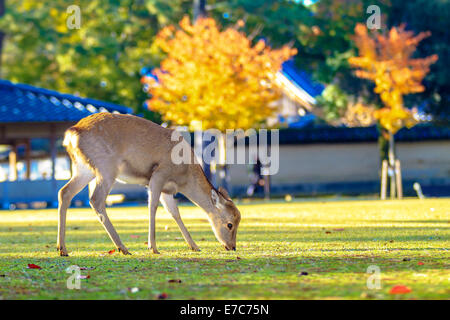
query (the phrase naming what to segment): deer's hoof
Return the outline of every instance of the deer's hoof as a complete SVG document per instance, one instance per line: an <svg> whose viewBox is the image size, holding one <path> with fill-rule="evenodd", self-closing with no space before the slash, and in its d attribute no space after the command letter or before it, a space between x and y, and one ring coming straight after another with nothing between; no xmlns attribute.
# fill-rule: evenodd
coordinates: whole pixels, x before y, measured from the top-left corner
<svg viewBox="0 0 450 320"><path fill-rule="evenodd" d="M65 257L69 256L67 251L64 247L63 249L58 249L59 253L59 255Z"/></svg>
<svg viewBox="0 0 450 320"><path fill-rule="evenodd" d="M121 254L127 255L131 255L131 253L125 248L120 249L122 248L118 248L118 251L121 252L123 253Z"/></svg>
<svg viewBox="0 0 450 320"><path fill-rule="evenodd" d="M160 253L157 249L153 249L151 245L150 245L146 248L149 250L150 250L155 254L160 254Z"/></svg>
<svg viewBox="0 0 450 320"><path fill-rule="evenodd" d="M191 250L196 252L200 252L201 250L197 247L191 247Z"/></svg>

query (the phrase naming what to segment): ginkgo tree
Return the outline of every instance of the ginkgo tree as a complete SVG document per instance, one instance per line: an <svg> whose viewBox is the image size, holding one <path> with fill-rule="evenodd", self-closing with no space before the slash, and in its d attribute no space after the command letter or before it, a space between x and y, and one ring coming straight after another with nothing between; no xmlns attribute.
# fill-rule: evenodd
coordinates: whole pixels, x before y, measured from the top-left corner
<svg viewBox="0 0 450 320"><path fill-rule="evenodd" d="M276 106L271 103L279 98L281 93L275 85L275 75L281 68L282 63L297 53L295 49L285 46L279 49L273 49L262 40L253 45L252 40L239 30L245 23L241 20L233 27L220 30L215 20L211 18L200 18L193 25L187 15L180 22L178 27L172 25L162 29L156 37L155 44L167 54L158 69L153 70L154 77L144 77L143 82L148 86L151 97L147 102L149 108L162 114L164 120L174 125L186 125L193 129L199 129L195 126L201 121L201 130L214 128L223 132L227 129L246 129L260 126L277 111Z"/></svg>
<svg viewBox="0 0 450 320"><path fill-rule="evenodd" d="M152 71L153 75L142 79L151 97L147 102L149 109L160 113L165 121L174 126L188 126L192 131L215 129L220 132L218 140L220 159L224 159L224 134L227 129L246 129L266 126L266 120L278 111L277 105L273 103L281 97L281 90L276 84L276 74L281 69L282 63L296 54L296 50L286 45L278 49L273 49L262 39L255 43L240 29L246 25L241 19L234 26L221 30L213 18L204 17L197 19L193 24L187 16L180 21L178 26L171 25L162 29L157 35L155 43L167 56L161 63L159 68ZM220 177L226 176L226 164L220 163L221 171Z"/></svg>
<svg viewBox="0 0 450 320"><path fill-rule="evenodd" d="M405 25L391 28L386 34L375 33L369 33L366 26L362 24L356 24L354 40L359 52L359 56L349 58L350 65L356 68L355 74L359 77L371 80L375 83L374 92L378 94L384 105L381 109L375 110L373 114L383 128L389 132L389 164L393 170L395 158L393 145L395 133L403 127L412 127L417 122L409 109L405 108L403 101L404 95L421 92L425 90L422 81L429 71L431 64L437 61L437 55L433 55L423 58L412 58L420 41L429 36L430 32L422 32L416 35L411 31L405 30ZM395 187L395 180L391 178L391 196Z"/></svg>

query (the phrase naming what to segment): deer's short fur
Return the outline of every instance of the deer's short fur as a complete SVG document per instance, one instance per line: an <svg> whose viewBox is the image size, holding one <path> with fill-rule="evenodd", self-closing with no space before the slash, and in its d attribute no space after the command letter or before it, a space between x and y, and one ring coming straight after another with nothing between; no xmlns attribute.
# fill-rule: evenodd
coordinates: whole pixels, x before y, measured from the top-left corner
<svg viewBox="0 0 450 320"><path fill-rule="evenodd" d="M159 200L176 221L188 245L195 251L199 250L182 221L173 195L178 192L183 194L206 212L216 238L228 250L235 250L237 229L240 221L240 213L224 189L215 190L205 176L200 165L196 163L188 164L174 164L171 160L171 150L179 141L171 141L172 130L160 126L150 121L135 116L104 113L98 113L83 119L67 130L63 144L72 160L73 170L72 178L59 192L59 215L57 247L61 256L67 256L65 241L66 213L71 201L87 184L92 183L90 190L90 204L95 211L109 236L117 248L125 254L130 254L121 241L106 213L105 202L115 180L127 183L147 185L149 192L149 248L158 254L155 238L155 217ZM184 139L181 143L187 143Z"/></svg>

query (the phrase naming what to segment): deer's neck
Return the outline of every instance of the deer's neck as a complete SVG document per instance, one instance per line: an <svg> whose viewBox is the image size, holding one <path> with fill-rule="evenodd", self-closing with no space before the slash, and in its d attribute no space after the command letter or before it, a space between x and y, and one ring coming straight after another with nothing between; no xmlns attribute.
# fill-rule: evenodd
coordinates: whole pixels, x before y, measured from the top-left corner
<svg viewBox="0 0 450 320"><path fill-rule="evenodd" d="M200 165L195 165L193 170L190 173L190 178L183 193L186 197L204 210L208 215L208 216L214 214L216 210L211 200L211 193L212 187L204 174Z"/></svg>

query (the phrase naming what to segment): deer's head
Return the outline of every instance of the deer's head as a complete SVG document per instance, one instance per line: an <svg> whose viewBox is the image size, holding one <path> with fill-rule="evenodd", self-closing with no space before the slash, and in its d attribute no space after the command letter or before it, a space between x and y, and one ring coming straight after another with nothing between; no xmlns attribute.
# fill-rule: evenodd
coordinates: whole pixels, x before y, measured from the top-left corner
<svg viewBox="0 0 450 320"><path fill-rule="evenodd" d="M214 215L210 215L211 224L215 235L218 241L224 246L226 250L236 250L236 239L237 231L241 218L241 214L229 196L226 190L220 187L218 191L211 189L211 199L216 211Z"/></svg>

